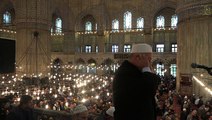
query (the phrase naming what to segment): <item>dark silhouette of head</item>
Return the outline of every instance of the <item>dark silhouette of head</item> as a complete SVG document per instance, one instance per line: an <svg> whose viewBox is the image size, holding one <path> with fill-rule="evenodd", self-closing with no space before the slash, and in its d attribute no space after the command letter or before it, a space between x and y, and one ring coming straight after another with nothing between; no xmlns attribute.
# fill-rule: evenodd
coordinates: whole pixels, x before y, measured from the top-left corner
<svg viewBox="0 0 212 120"><path fill-rule="evenodd" d="M19 106L23 108L31 108L32 106L32 97L28 95L22 95L21 97Z"/></svg>

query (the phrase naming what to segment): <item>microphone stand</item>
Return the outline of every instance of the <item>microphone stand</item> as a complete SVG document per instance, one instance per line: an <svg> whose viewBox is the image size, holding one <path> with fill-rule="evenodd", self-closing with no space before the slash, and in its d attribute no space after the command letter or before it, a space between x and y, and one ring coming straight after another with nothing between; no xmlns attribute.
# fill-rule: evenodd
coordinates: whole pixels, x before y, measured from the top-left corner
<svg viewBox="0 0 212 120"><path fill-rule="evenodd" d="M207 70L208 74L212 76L212 67L207 67L206 70Z"/></svg>
<svg viewBox="0 0 212 120"><path fill-rule="evenodd" d="M212 67L208 67L204 65L200 65L193 63L191 65L192 68L200 68L205 69L208 73L208 74L212 76Z"/></svg>

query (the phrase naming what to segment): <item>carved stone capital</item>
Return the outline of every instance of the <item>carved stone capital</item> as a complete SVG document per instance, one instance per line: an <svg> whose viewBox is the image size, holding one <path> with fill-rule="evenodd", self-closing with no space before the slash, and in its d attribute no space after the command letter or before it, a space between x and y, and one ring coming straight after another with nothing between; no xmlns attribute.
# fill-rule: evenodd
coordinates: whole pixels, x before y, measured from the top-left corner
<svg viewBox="0 0 212 120"><path fill-rule="evenodd" d="M210 0L201 0L203 1L189 2L185 2L185 4L179 4L177 9L176 10L177 15L178 13L179 23L186 20L194 18L202 17L207 16L211 16L212 14L212 1Z"/></svg>

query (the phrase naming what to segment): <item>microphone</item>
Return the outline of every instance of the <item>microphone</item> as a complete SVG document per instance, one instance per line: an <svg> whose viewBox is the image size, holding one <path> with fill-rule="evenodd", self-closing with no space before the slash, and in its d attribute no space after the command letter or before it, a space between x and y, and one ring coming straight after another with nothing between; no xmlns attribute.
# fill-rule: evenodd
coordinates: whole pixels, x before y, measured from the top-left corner
<svg viewBox="0 0 212 120"><path fill-rule="evenodd" d="M204 65L200 65L195 63L192 63L191 66L193 68L198 68L205 69L208 73L209 74L212 76L212 67L208 67Z"/></svg>
<svg viewBox="0 0 212 120"><path fill-rule="evenodd" d="M208 67L203 65L195 64L197 63L192 63L191 66L193 68L199 68L208 69Z"/></svg>

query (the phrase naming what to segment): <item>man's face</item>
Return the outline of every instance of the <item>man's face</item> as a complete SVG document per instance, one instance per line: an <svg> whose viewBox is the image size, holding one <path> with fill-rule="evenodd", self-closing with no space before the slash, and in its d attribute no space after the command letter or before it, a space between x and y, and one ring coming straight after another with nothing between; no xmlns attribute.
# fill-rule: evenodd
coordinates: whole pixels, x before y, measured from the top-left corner
<svg viewBox="0 0 212 120"><path fill-rule="evenodd" d="M139 55L140 59L139 63L140 61L140 65L143 69L143 67L150 67L151 66L152 54L153 53L143 53Z"/></svg>

